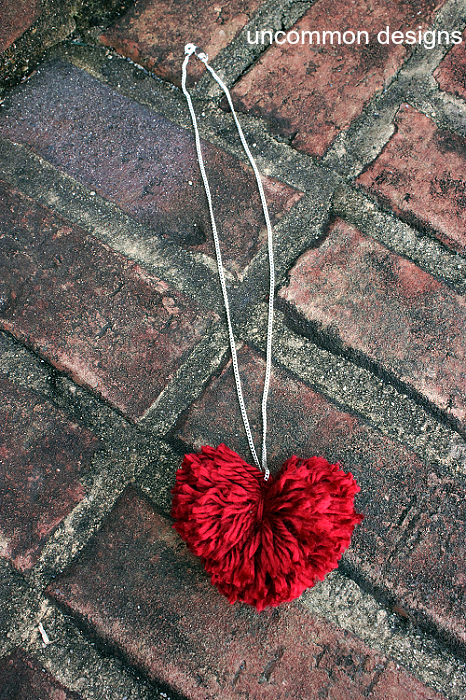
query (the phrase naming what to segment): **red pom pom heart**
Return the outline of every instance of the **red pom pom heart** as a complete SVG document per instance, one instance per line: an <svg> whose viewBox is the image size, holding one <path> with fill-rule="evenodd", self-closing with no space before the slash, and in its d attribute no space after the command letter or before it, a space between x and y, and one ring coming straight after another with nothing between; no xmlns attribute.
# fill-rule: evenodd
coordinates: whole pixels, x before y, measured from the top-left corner
<svg viewBox="0 0 466 700"><path fill-rule="evenodd" d="M174 527L194 554L201 557L213 583L231 602L242 601L254 606L259 610L293 600L336 567L350 540L354 527L364 516L354 511L354 496L360 490L351 473L344 473L337 464L329 464L322 456L303 459L293 456L284 463L275 477L271 475L267 481L257 467L249 465L238 454L222 444L216 449L209 446L202 447L201 452L186 454L177 475L173 495L172 515L176 520Z"/></svg>

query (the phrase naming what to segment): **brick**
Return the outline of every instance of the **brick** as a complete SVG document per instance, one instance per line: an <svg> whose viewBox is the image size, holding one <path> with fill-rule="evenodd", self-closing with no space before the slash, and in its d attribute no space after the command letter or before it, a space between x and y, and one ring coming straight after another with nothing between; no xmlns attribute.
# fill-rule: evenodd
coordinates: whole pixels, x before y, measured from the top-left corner
<svg viewBox="0 0 466 700"><path fill-rule="evenodd" d="M234 0L228 3L209 0L200 0L194 4L187 2L178 2L174 3L169 0L138 0L140 1L99 38L102 43L115 49L120 53L145 66L161 78L181 85L181 67L184 57L184 45L192 42L207 52L211 61L236 37L262 4L262 0L254 0L250 3L243 0ZM189 72L189 78L191 82L197 79L203 71L202 65L193 63Z"/></svg>
<svg viewBox="0 0 466 700"><path fill-rule="evenodd" d="M355 530L351 546L344 556L345 564L370 585L383 592L384 598L405 611L405 615L440 627L462 645L466 642L464 630L466 531L466 508L461 481L447 478L427 469L414 454L348 413L336 408L327 399L296 379L275 367L272 377L268 416L268 456L272 472L292 453L302 457L322 455L332 462L341 462L345 470L353 473L362 490L356 498L356 508L366 516ZM197 400L185 415L175 436L190 449L206 444L215 445L224 442L246 459L250 459L236 397L231 367L227 366L221 375L211 381L201 398ZM251 349L244 347L239 354L241 376L256 446L260 447L260 405L264 363Z"/></svg>
<svg viewBox="0 0 466 700"><path fill-rule="evenodd" d="M338 134L349 126L375 94L383 89L396 74L408 54L407 45L394 43L382 44L377 39L378 33L388 25L391 31L424 28L431 23L435 10L441 5L433 0L414 0L398 3L381 0L372 1L318 0L292 29L300 35L302 31L318 31L322 44L285 43L271 46L254 66L236 85L232 93L235 105L239 109L267 120L275 132L287 140L297 149L311 155L322 156ZM369 45L362 36L360 45L343 43L331 45L328 40L323 45L323 31L344 31L368 31ZM251 40L255 40L255 32L251 31ZM265 27L257 27L260 41L260 32Z"/></svg>
<svg viewBox="0 0 466 700"><path fill-rule="evenodd" d="M9 559L18 570L25 571L30 570L36 562L45 543L59 524L85 496L85 490L80 481L81 476L87 469L94 452L100 447L100 443L93 433L75 423L70 422L64 414L44 399L40 398L30 391L16 387L4 376L0 374L0 423L3 427L0 442L0 555Z"/></svg>
<svg viewBox="0 0 466 700"><path fill-rule="evenodd" d="M462 42L451 49L435 71L434 76L438 83L441 90L458 95L466 100L466 49L465 45L466 37L466 31L462 36Z"/></svg>
<svg viewBox="0 0 466 700"><path fill-rule="evenodd" d="M419 700L430 700L437 697L437 694L431 689L424 686L411 676L407 674L397 665L391 662L375 687L371 696L372 700L411 700L414 698L419 698Z"/></svg>
<svg viewBox="0 0 466 700"><path fill-rule="evenodd" d="M77 562L49 586L48 592L57 601L92 626L100 637L120 649L128 661L142 670L152 681L162 681L175 691L193 700L221 699L228 700L247 697L299 700L305 697L330 697L336 700L360 700L374 698L375 688L393 668L385 657L369 648L357 638L329 623L312 618L300 605L290 604L260 613L243 605L230 605L210 584L197 559L191 555L170 526L135 489L129 488L118 502L101 530ZM441 700L440 696L400 671L394 687L401 681L413 689L411 700ZM390 698L399 698L394 691Z"/></svg>
<svg viewBox="0 0 466 700"><path fill-rule="evenodd" d="M396 131L380 155L356 181L376 195L406 221L434 236L451 248L462 253L466 252L466 219L464 213L466 201L466 186L464 180L464 171L466 163L466 141L448 130L438 129L431 120L408 105L402 105L395 119Z"/></svg>
<svg viewBox="0 0 466 700"><path fill-rule="evenodd" d="M466 301L411 262L395 254L342 220L337 220L331 227L327 238L320 247L304 253L291 271L289 285L280 290L279 295L293 314L304 323L310 323L327 333L334 344L351 348L363 354L376 364L466 426Z"/></svg>
<svg viewBox="0 0 466 700"><path fill-rule="evenodd" d="M1 19L0 28L0 54L8 48L36 21L40 14L41 8L41 4L40 0L0 0L0 15Z"/></svg>
<svg viewBox="0 0 466 700"><path fill-rule="evenodd" d="M81 696L65 688L42 667L36 658L19 649L17 649L7 657L0 659L0 700L80 700Z"/></svg>
<svg viewBox="0 0 466 700"><path fill-rule="evenodd" d="M77 382L93 390L130 418L136 420L153 402L217 316L211 312L199 311L187 298L121 255L115 253L79 228L3 184L0 188L0 289L1 295L0 326L40 354L59 370L68 373Z"/></svg>
<svg viewBox="0 0 466 700"><path fill-rule="evenodd" d="M105 198L115 203L147 228L147 239L155 233L197 253L203 253L214 257L210 220L192 135L141 105L113 91L84 72L63 63L58 63L34 76L21 92L16 93L0 116L0 135L28 145L34 152ZM261 205L253 173L250 168L218 148L204 142L203 151L214 200L214 208L222 243L225 266L235 274L242 271L265 241L266 236ZM265 177L264 185L273 220L280 218L302 196L297 191L274 180Z"/></svg>

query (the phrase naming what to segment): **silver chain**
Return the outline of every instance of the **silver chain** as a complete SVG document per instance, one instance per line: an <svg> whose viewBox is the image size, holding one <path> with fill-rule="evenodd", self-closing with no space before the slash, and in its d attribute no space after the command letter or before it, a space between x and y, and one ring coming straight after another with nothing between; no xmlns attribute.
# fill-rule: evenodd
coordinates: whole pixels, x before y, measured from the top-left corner
<svg viewBox="0 0 466 700"><path fill-rule="evenodd" d="M273 232L261 178L258 168L248 146L234 108L228 88L208 63L208 55L202 52L197 53L197 47L188 43L185 47L185 57L182 68L182 89L187 101L194 129L196 149L201 174L207 199L213 233L220 284L223 296L227 322L233 369L239 404L249 446L254 462L258 468L264 472L264 480L268 479L270 474L267 464L267 447L266 443L267 427L267 403L269 391L272 361L272 347L275 275L273 253ZM190 58L193 54L203 63L225 94L235 122L242 145L254 172L261 200L267 231L269 270L269 296L266 353L266 364L262 403L262 458L260 463L256 450L246 410L238 364L235 340L232 327L230 309L218 234L213 209L211 192L204 165L199 132L196 116L191 98L186 86L187 72L187 66Z"/></svg>

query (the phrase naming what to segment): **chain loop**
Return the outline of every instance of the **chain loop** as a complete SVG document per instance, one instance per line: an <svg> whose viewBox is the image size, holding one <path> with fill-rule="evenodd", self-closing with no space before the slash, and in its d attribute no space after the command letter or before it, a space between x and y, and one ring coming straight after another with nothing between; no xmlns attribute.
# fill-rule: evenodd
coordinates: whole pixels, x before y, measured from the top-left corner
<svg viewBox="0 0 466 700"><path fill-rule="evenodd" d="M185 46L185 57L182 68L182 89L187 101L194 130L197 157L207 199L213 234L219 277L225 308L234 375L239 404L249 446L254 462L264 473L264 480L268 479L270 474L267 464L267 446L266 442L267 428L267 405L270 383L272 360L272 345L273 327L275 274L273 252L273 232L263 186L258 168L248 146L242 129L233 106L229 90L220 78L208 63L208 55L202 51L198 53L197 48L194 44L190 43ZM192 101L186 86L187 74L187 65L192 55L196 56L205 66L226 96L242 145L254 172L261 200L267 231L269 270L269 296L266 353L266 364L262 402L262 453L260 462L256 451L247 414L239 371L235 341L232 324L219 239L213 208L211 192L204 165L197 119Z"/></svg>

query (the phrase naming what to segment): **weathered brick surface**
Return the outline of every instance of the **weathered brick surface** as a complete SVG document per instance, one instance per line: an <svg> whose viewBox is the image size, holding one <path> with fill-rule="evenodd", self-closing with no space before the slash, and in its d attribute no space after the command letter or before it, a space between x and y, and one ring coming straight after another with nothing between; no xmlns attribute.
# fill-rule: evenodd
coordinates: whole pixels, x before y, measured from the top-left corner
<svg viewBox="0 0 466 700"><path fill-rule="evenodd" d="M399 669L398 665L390 664L374 688L371 700L412 700L418 697L428 700L432 695L432 690L421 686L417 681Z"/></svg>
<svg viewBox="0 0 466 700"><path fill-rule="evenodd" d="M466 97L466 31L462 36L462 42L451 49L435 71L434 75L441 89L447 92L455 94L465 99Z"/></svg>
<svg viewBox="0 0 466 700"><path fill-rule="evenodd" d="M303 254L291 271L289 284L278 293L299 320L315 324L329 335L335 343L357 350L451 415L466 427L466 301L409 261L396 255L342 220L336 220L322 245Z"/></svg>
<svg viewBox="0 0 466 700"><path fill-rule="evenodd" d="M192 135L144 107L103 85L83 71L63 63L53 65L32 78L25 89L12 96L0 117L0 134L17 142L24 142L42 157L120 207L146 226L148 239L155 232L189 249L214 256L209 216ZM252 170L233 157L205 142L203 148L207 171L213 194L217 222L223 241L222 249L225 266L233 272L243 270L265 240L265 228L260 201ZM277 219L299 199L300 194L295 190L267 177L264 184L273 219Z"/></svg>
<svg viewBox="0 0 466 700"><path fill-rule="evenodd" d="M466 642L463 621L465 600L466 510L462 482L449 479L426 468L415 455L361 422L355 417L338 409L306 385L275 368L272 379L269 403L269 459L272 470L293 453L303 457L321 454L332 462L341 461L345 469L353 473L362 489L356 500L358 510L364 513L365 519L356 529L344 560L390 599L392 595L414 618L419 613L436 623L462 643ZM248 460L248 450L237 402L231 370L229 366L218 378L213 379L203 395L187 413L177 435L187 446L225 443ZM246 347L240 354L240 368L249 412L258 447L261 387L264 371L263 361Z"/></svg>
<svg viewBox="0 0 466 700"><path fill-rule="evenodd" d="M88 430L70 421L49 403L32 392L17 387L0 374L0 555L11 560L15 567L23 571L32 568L49 536L63 519L83 498L85 491L79 478L87 468L94 453L100 446L98 439Z"/></svg>
<svg viewBox="0 0 466 700"><path fill-rule="evenodd" d="M170 288L165 282L147 273L137 265L107 248L82 230L3 184L0 199L0 326L36 350L59 370L69 373L76 382L92 389L131 418L136 419L150 406L215 318L215 314L199 310L183 295Z"/></svg>
<svg viewBox="0 0 466 700"><path fill-rule="evenodd" d="M452 132L440 129L428 118L408 105L402 105L396 116L396 131L380 155L356 181L376 195L404 219L419 227L426 229L449 247L460 252L466 252L466 220L464 212L466 201L466 185L464 179L466 160L466 141Z"/></svg>
<svg viewBox="0 0 466 700"><path fill-rule="evenodd" d="M0 659L0 700L80 700L80 696L64 687L45 670L41 666L37 660L22 650L18 649L7 657Z"/></svg>
<svg viewBox="0 0 466 700"><path fill-rule="evenodd" d="M183 1L174 3L169 0L141 0L99 38L102 43L115 49L120 53L145 66L161 78L179 85L181 81L181 67L184 57L184 45L192 42L207 52L211 60L236 37L262 4L262 0L234 0L228 3L203 0L193 3ZM200 63L190 68L190 81L197 79L204 69Z"/></svg>
<svg viewBox="0 0 466 700"><path fill-rule="evenodd" d="M40 13L41 4L40 0L0 0L0 54L11 46L34 22L38 17Z"/></svg>
<svg viewBox="0 0 466 700"><path fill-rule="evenodd" d="M407 54L408 49L405 44L379 43L376 35L388 25L391 31L413 29L430 24L437 8L442 4L431 0L412 0L402 3L381 1L318 0L292 29L298 33L300 43L271 46L260 59L235 87L232 94L236 105L239 109L266 119L277 133L289 140L294 147L311 155L322 156L339 132L347 128L373 96L393 78ZM331 44L329 38L323 44L323 31L355 31L356 41L352 44ZM319 46L314 34L313 45L301 43L302 31L319 32L321 42ZM369 45L362 36L360 46L357 42L357 30L367 30L369 37ZM250 40L256 40L254 31ZM265 27L257 27L259 33ZM349 34L346 41L353 40Z"/></svg>
<svg viewBox="0 0 466 700"><path fill-rule="evenodd" d="M410 700L442 700L440 696L397 668L382 655L374 652L356 638L331 624L311 617L296 603L259 613L243 605L231 605L212 588L198 561L191 555L170 526L136 491L128 489L113 510L100 532L77 563L49 587L49 594L95 628L99 635L117 646L134 665L141 667L152 680L162 680L177 691L193 700L219 699L228 700L245 697L299 700L316 697L351 700L376 699L405 700L407 687L411 693ZM389 690L386 696L376 690L379 685Z"/></svg>

